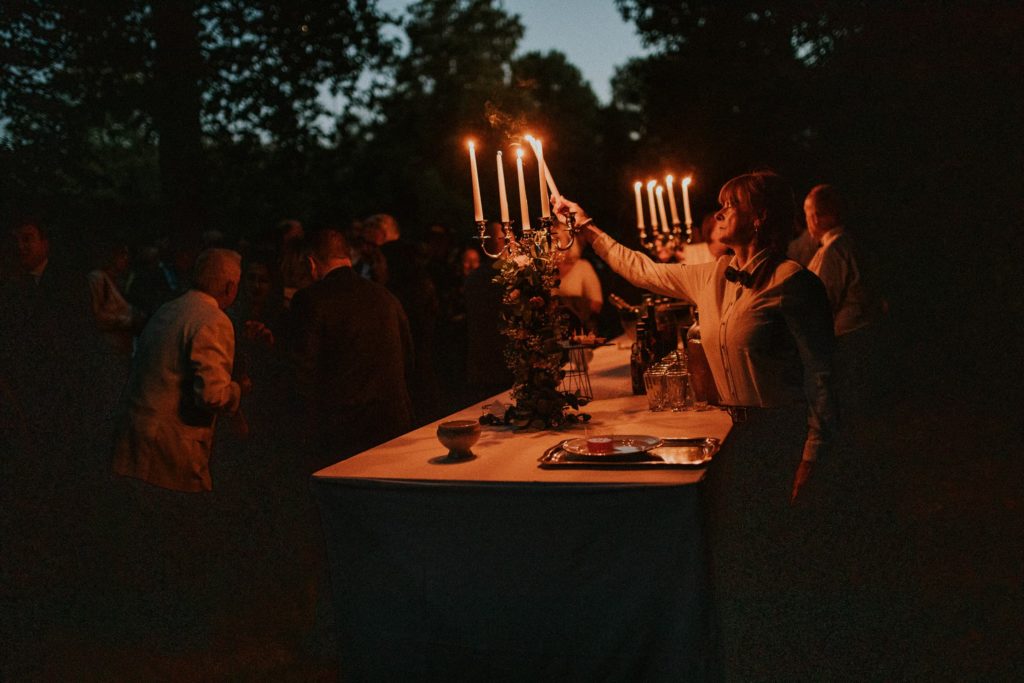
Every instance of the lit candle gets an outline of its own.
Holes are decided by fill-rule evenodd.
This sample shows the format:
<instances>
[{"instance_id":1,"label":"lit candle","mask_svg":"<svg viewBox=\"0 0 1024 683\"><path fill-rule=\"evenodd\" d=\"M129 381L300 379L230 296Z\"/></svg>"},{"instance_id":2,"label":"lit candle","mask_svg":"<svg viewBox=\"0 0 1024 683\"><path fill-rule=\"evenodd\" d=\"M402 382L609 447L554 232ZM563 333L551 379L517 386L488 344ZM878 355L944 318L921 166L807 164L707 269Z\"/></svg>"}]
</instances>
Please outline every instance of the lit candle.
<instances>
[{"instance_id":1,"label":"lit candle","mask_svg":"<svg viewBox=\"0 0 1024 683\"><path fill-rule=\"evenodd\" d=\"M642 205L641 191L642 189L642 182L638 181L634 183L634 187L636 204L636 209L637 227L641 234L643 234L645 227Z\"/></svg>"},{"instance_id":2,"label":"lit candle","mask_svg":"<svg viewBox=\"0 0 1024 683\"><path fill-rule=\"evenodd\" d=\"M689 199L688 188L692 181L692 177L688 177L684 178L681 184L682 188L683 202L684 206L685 222L687 226L691 226L693 224Z\"/></svg>"},{"instance_id":3,"label":"lit candle","mask_svg":"<svg viewBox=\"0 0 1024 683\"><path fill-rule=\"evenodd\" d=\"M658 206L659 214L662 225L662 230L665 234L669 232L669 226L666 214L664 199L664 188L659 184L656 189L657 204Z\"/></svg>"},{"instance_id":4,"label":"lit candle","mask_svg":"<svg viewBox=\"0 0 1024 683\"><path fill-rule=\"evenodd\" d=\"M674 226L680 224L676 201L674 197L674 189L673 185L674 181L674 177L670 174L666 176L666 193L669 198L669 204L672 220L672 225Z\"/></svg>"},{"instance_id":5,"label":"lit candle","mask_svg":"<svg viewBox=\"0 0 1024 683\"><path fill-rule=\"evenodd\" d=\"M561 196L555 183L549 167L545 161L543 170L543 174L546 179L550 194L556 197ZM528 134L525 138L529 143L538 157L542 156L542 152L538 152L539 140Z\"/></svg>"},{"instance_id":6,"label":"lit candle","mask_svg":"<svg viewBox=\"0 0 1024 683\"><path fill-rule=\"evenodd\" d=\"M503 166L503 153L499 150L496 155L500 208L500 219L502 223L509 223L509 215L508 204Z\"/></svg>"},{"instance_id":7,"label":"lit candle","mask_svg":"<svg viewBox=\"0 0 1024 683\"><path fill-rule=\"evenodd\" d=\"M657 182L651 179L647 184L647 189L649 209L651 219L652 235L657 232L658 224L658 219L656 211L654 193L654 188Z\"/></svg>"},{"instance_id":8,"label":"lit candle","mask_svg":"<svg viewBox=\"0 0 1024 683\"><path fill-rule=\"evenodd\" d=\"M560 196L559 192L549 168L545 162L544 172L550 192L550 193L556 197Z\"/></svg>"},{"instance_id":9,"label":"lit candle","mask_svg":"<svg viewBox=\"0 0 1024 683\"><path fill-rule=\"evenodd\" d=\"M522 148L517 148L517 161L518 185L523 229L531 229L525 183L523 165L523 152Z\"/></svg>"},{"instance_id":10,"label":"lit candle","mask_svg":"<svg viewBox=\"0 0 1024 683\"><path fill-rule=\"evenodd\" d=\"M535 151L538 167L538 174L540 194L540 199L542 207L542 215L545 219L550 217L550 203L546 181L546 164L544 160L542 143L540 139L535 139Z\"/></svg>"},{"instance_id":11,"label":"lit candle","mask_svg":"<svg viewBox=\"0 0 1024 683\"><path fill-rule=\"evenodd\" d=\"M475 221L480 222L484 220L482 206L481 197L475 152L475 145L471 140L468 143L471 169L474 213Z\"/></svg>"}]
</instances>

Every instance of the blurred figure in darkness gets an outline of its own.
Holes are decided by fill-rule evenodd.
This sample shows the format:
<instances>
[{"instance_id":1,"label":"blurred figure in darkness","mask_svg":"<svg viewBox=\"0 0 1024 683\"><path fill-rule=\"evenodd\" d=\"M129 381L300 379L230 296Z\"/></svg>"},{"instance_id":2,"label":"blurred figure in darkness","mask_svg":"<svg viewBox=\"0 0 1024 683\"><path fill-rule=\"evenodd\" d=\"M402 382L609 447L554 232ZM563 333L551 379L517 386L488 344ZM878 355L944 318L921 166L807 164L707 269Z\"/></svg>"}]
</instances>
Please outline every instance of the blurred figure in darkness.
<instances>
[{"instance_id":1,"label":"blurred figure in darkness","mask_svg":"<svg viewBox=\"0 0 1024 683\"><path fill-rule=\"evenodd\" d=\"M137 308L148 318L162 305L184 291L177 270L170 261L170 240L162 237L155 244L144 247L137 253L132 271L128 275L125 287L125 298Z\"/></svg>"},{"instance_id":2,"label":"blurred figure in darkness","mask_svg":"<svg viewBox=\"0 0 1024 683\"><path fill-rule=\"evenodd\" d=\"M130 265L130 259L128 247L120 243L103 249L100 266L88 274L92 311L97 328L103 336L112 352L128 361L132 353L134 336L140 332L145 319L145 314L130 304L124 297L121 291L121 285Z\"/></svg>"},{"instance_id":3,"label":"blurred figure in darkness","mask_svg":"<svg viewBox=\"0 0 1024 683\"><path fill-rule=\"evenodd\" d=\"M150 320L141 334L114 448L113 472L120 477L132 520L137 524L124 541L131 552L127 560L137 568L128 584L138 593L125 601L134 608L153 611L132 614L147 631L164 627L160 641L188 648L201 646L208 636L213 607L224 591L216 567L224 567L228 550L215 532L224 519L214 505L210 460L216 416L236 413L242 395L251 385L232 381L235 341L232 324L224 312L235 300L241 275L240 256L229 249L204 250L196 262L195 288L162 306Z\"/></svg>"},{"instance_id":4,"label":"blurred figure in darkness","mask_svg":"<svg viewBox=\"0 0 1024 683\"><path fill-rule=\"evenodd\" d=\"M386 276L384 270L386 266L384 258L380 250L382 245L398 240L401 235L398 223L392 215L380 213L370 216L360 223L358 229L358 235L360 239L360 246L354 253L353 266L360 275L375 282L382 283Z\"/></svg>"},{"instance_id":5,"label":"blurred figure in darkness","mask_svg":"<svg viewBox=\"0 0 1024 683\"><path fill-rule=\"evenodd\" d=\"M414 408L415 424L424 424L445 415L434 364L435 345L439 311L439 304L435 286L427 273L425 255L417 244L400 239L387 242L379 248L384 264L382 282L401 304L408 320L415 354L415 360L410 378L409 389Z\"/></svg>"},{"instance_id":6,"label":"blurred figure in darkness","mask_svg":"<svg viewBox=\"0 0 1024 683\"><path fill-rule=\"evenodd\" d=\"M386 288L359 277L352 268L346 241L338 229L324 228L313 233L309 245L309 262L315 283L295 293L288 319L288 346L295 370L296 386L316 438L306 474L408 431L412 424L412 413L406 383L412 368L414 355L408 322L400 304Z\"/></svg>"},{"instance_id":7,"label":"blurred figure in darkness","mask_svg":"<svg viewBox=\"0 0 1024 683\"><path fill-rule=\"evenodd\" d=\"M466 376L467 381L466 404L476 402L511 389L513 377L505 362L504 351L507 341L502 332L501 312L504 287L493 282L498 273L495 267L496 262L488 258L483 265L468 275L464 283L465 295L467 331ZM500 253L505 243L501 224L493 221L488 224L486 250L492 253Z\"/></svg>"},{"instance_id":8,"label":"blurred figure in darkness","mask_svg":"<svg viewBox=\"0 0 1024 683\"><path fill-rule=\"evenodd\" d=\"M807 267L819 247L819 242L812 234L809 229L805 228L799 232L797 236L790 242L787 251L787 257Z\"/></svg>"},{"instance_id":9,"label":"blurred figure in darkness","mask_svg":"<svg viewBox=\"0 0 1024 683\"><path fill-rule=\"evenodd\" d=\"M0 554L3 594L0 641L8 643L6 627L38 628L56 602L65 610L68 598L75 589L85 554L82 542L87 518L94 513L95 490L86 490L98 476L89 457L96 424L106 412L105 395L97 389L94 376L101 342L92 322L84 271L71 266L61 248L64 244L53 227L36 216L18 221L4 234L16 257L15 270L0 290Z\"/></svg>"},{"instance_id":10,"label":"blurred figure in darkness","mask_svg":"<svg viewBox=\"0 0 1024 683\"><path fill-rule=\"evenodd\" d=\"M597 317L600 313L603 305L603 294L600 282L593 266L587 260L582 258L582 247L580 241L574 241L572 246L565 251L559 253L557 263L559 274L558 296L562 306L568 310L575 317L570 326L574 331L587 332L597 331ZM564 234L560 239L565 240Z\"/></svg>"},{"instance_id":11,"label":"blurred figure in darkness","mask_svg":"<svg viewBox=\"0 0 1024 683\"><path fill-rule=\"evenodd\" d=\"M844 199L834 186L823 184L814 187L805 198L804 209L808 233L819 246L806 267L820 278L825 287L834 317L836 385L841 409L852 415L860 414L867 406L879 381L877 366L882 350L877 341L878 324L882 317L883 305L863 271L863 261L846 227Z\"/></svg>"},{"instance_id":12,"label":"blurred figure in darkness","mask_svg":"<svg viewBox=\"0 0 1024 683\"><path fill-rule=\"evenodd\" d=\"M474 246L470 246L463 249L460 256L460 267L461 275L463 279L467 277L478 268L481 266L482 259L480 249Z\"/></svg>"}]
</instances>

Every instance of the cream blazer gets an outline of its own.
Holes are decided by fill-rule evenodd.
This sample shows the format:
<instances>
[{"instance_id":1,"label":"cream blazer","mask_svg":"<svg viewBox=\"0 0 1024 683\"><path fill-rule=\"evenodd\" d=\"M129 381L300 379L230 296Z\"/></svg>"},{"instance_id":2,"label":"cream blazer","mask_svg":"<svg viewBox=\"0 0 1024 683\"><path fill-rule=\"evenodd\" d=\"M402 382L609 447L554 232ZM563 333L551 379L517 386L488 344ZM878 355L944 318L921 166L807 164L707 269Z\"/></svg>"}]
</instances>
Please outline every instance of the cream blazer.
<instances>
[{"instance_id":1,"label":"cream blazer","mask_svg":"<svg viewBox=\"0 0 1024 683\"><path fill-rule=\"evenodd\" d=\"M139 339L125 400L122 421L115 443L114 472L172 490L191 492L212 490L209 465L216 414L237 411L241 393L239 385L231 379L235 342L232 324L213 297L197 290L190 291L163 305L148 322Z\"/></svg>"}]
</instances>

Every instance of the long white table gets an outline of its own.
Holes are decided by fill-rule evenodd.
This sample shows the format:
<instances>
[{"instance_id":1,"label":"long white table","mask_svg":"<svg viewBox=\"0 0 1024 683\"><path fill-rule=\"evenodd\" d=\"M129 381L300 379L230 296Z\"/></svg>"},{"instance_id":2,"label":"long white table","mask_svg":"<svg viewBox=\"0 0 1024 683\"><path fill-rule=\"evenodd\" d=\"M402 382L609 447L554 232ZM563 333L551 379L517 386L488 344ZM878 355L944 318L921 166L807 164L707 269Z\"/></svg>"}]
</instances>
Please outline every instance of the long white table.
<instances>
[{"instance_id":1,"label":"long white table","mask_svg":"<svg viewBox=\"0 0 1024 683\"><path fill-rule=\"evenodd\" d=\"M560 431L515 432L507 427L485 427L472 461L444 466L429 462L446 451L436 439L436 422L315 473L312 488L320 506L331 571L343 678L391 680L401 676L583 680L606 679L678 680L707 677L709 601L701 482L703 469L643 470L539 469L536 462L544 450L565 438L590 434L648 434L665 437L727 436L732 422L724 411L651 413L644 398L630 395L628 351L611 345L596 349L589 372L596 399L583 409L594 417L588 425ZM486 400L444 419L477 419Z\"/></svg>"}]
</instances>

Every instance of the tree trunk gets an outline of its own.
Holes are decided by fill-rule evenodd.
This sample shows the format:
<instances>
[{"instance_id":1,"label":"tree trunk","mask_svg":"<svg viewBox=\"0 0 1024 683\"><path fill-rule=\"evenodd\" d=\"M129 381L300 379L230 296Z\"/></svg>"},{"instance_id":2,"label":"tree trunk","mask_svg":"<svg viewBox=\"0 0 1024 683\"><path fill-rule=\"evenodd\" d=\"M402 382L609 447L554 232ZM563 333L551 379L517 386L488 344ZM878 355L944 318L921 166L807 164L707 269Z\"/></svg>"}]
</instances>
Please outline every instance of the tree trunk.
<instances>
[{"instance_id":1,"label":"tree trunk","mask_svg":"<svg viewBox=\"0 0 1024 683\"><path fill-rule=\"evenodd\" d=\"M153 4L154 18L155 53L153 95L155 122L159 138L158 145L162 211L166 233L182 245L195 246L207 222L205 197L206 181L206 168L203 157L200 120L201 96L200 87L203 65L198 42L199 26L195 16L195 0L162 0Z\"/></svg>"}]
</instances>

